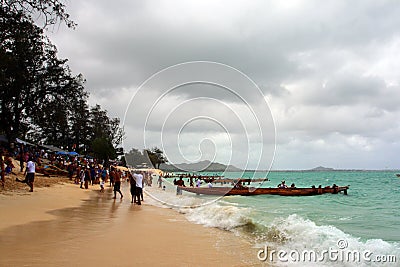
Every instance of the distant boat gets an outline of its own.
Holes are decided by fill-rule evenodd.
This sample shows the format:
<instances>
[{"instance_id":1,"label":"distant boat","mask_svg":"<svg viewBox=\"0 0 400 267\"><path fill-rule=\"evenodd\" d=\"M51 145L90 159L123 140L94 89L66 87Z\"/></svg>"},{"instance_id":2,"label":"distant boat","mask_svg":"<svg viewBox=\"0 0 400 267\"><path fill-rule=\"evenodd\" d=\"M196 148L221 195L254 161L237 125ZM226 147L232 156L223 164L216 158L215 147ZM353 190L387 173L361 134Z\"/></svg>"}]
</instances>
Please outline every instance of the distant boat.
<instances>
[{"instance_id":1,"label":"distant boat","mask_svg":"<svg viewBox=\"0 0 400 267\"><path fill-rule=\"evenodd\" d=\"M325 194L329 193L332 194L336 194L342 192L346 195L349 188L349 186L336 186L338 187L310 188L262 188L244 187L240 188L222 187L214 187L210 188L202 187L180 187L181 189L192 193L208 195L220 195L224 196L237 195L247 196L268 194L269 195L294 196L307 196Z\"/></svg>"},{"instance_id":2,"label":"distant boat","mask_svg":"<svg viewBox=\"0 0 400 267\"><path fill-rule=\"evenodd\" d=\"M396 174L396 176L400 178L400 174Z\"/></svg>"}]
</instances>

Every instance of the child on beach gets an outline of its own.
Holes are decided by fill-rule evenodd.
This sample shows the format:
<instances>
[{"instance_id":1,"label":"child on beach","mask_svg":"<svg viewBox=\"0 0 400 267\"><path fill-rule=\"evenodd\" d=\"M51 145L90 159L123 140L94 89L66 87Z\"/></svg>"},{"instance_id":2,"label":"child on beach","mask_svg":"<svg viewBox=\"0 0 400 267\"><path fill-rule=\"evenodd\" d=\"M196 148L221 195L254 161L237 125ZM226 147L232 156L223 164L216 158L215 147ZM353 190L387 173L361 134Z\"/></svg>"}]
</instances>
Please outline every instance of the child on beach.
<instances>
[{"instance_id":1,"label":"child on beach","mask_svg":"<svg viewBox=\"0 0 400 267\"><path fill-rule=\"evenodd\" d=\"M83 188L83 186L85 179L85 171L83 168L80 172L79 176L81 181L80 188L84 189Z\"/></svg>"},{"instance_id":2,"label":"child on beach","mask_svg":"<svg viewBox=\"0 0 400 267\"><path fill-rule=\"evenodd\" d=\"M104 179L101 179L100 184L100 189L101 187L100 192L103 193L104 191L104 186L105 182Z\"/></svg>"}]
</instances>

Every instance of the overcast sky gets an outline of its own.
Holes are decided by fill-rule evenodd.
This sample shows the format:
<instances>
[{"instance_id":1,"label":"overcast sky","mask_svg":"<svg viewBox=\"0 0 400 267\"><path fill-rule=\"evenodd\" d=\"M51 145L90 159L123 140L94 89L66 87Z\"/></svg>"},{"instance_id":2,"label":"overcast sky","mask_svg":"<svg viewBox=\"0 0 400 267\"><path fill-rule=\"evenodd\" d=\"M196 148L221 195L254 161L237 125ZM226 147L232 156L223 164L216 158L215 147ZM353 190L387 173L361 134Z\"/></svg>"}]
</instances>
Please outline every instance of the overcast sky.
<instances>
[{"instance_id":1,"label":"overcast sky","mask_svg":"<svg viewBox=\"0 0 400 267\"><path fill-rule=\"evenodd\" d=\"M68 11L78 24L76 31L63 26L49 34L58 48L60 58L69 58L69 64L74 73L82 73L87 80L86 88L90 93L90 104L98 103L114 117L119 116L125 123L126 138L124 142L124 149L158 146L162 148L173 163L208 159L241 167L265 169L307 169L321 165L336 168L379 169L400 169L400 85L400 3L396 1L373 0L347 1L334 0L328 1L186 1L79 0L67 2Z\"/></svg>"}]
</instances>

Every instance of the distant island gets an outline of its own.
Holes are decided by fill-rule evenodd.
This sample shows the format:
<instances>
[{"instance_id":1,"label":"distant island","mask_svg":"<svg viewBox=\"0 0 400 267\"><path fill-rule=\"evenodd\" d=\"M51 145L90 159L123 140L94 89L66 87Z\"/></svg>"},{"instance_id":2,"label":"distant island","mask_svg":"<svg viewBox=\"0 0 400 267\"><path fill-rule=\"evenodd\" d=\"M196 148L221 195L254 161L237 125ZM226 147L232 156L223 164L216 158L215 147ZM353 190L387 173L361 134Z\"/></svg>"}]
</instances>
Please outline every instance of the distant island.
<instances>
[{"instance_id":1,"label":"distant island","mask_svg":"<svg viewBox=\"0 0 400 267\"><path fill-rule=\"evenodd\" d=\"M161 170L169 172L325 172L334 171L338 172L349 171L388 171L386 170L374 170L352 169L336 169L328 167L319 166L311 169L302 169L292 170L288 169L284 170L285 169L279 170L275 169L269 170L256 170L248 169L244 170L232 165L227 165L220 163L216 162L212 162L208 160L204 160L196 163L190 163L168 164L161 164L160 167ZM394 171L399 171L397 170L391 170Z\"/></svg>"},{"instance_id":2,"label":"distant island","mask_svg":"<svg viewBox=\"0 0 400 267\"><path fill-rule=\"evenodd\" d=\"M305 169L289 170L291 169L285 170L270 170L270 172L316 172L333 171L346 171L344 170L340 170L332 168L325 167L321 166L316 167L311 169Z\"/></svg>"},{"instance_id":3,"label":"distant island","mask_svg":"<svg viewBox=\"0 0 400 267\"><path fill-rule=\"evenodd\" d=\"M215 162L212 162L208 160L204 160L196 163L191 163L169 164L161 164L159 168L165 171L176 172L182 171L189 172L198 172L202 171L207 172L222 172L226 171L229 172L238 172L243 171L243 170L232 165L227 165Z\"/></svg>"},{"instance_id":4,"label":"distant island","mask_svg":"<svg viewBox=\"0 0 400 267\"><path fill-rule=\"evenodd\" d=\"M328 168L320 166L315 168L314 168L308 171L333 171L336 169L332 168Z\"/></svg>"}]
</instances>

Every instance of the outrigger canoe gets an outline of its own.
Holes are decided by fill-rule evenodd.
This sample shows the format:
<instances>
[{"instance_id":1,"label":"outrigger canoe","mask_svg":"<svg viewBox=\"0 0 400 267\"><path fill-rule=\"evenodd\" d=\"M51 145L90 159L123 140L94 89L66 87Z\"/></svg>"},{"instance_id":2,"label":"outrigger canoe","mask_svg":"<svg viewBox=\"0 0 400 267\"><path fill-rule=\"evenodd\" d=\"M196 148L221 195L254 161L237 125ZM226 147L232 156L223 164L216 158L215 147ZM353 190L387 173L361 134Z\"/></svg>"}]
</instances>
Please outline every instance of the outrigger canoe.
<instances>
[{"instance_id":1,"label":"outrigger canoe","mask_svg":"<svg viewBox=\"0 0 400 267\"><path fill-rule=\"evenodd\" d=\"M221 187L214 187L210 188L204 187L180 187L181 189L192 193L208 195L224 195L228 196L233 195L240 195L244 196L261 195L267 194L271 195L292 196L307 196L325 194L329 193L332 194L337 194L343 192L346 196L349 186L344 186L317 188L263 188L245 187L241 188Z\"/></svg>"}]
</instances>

